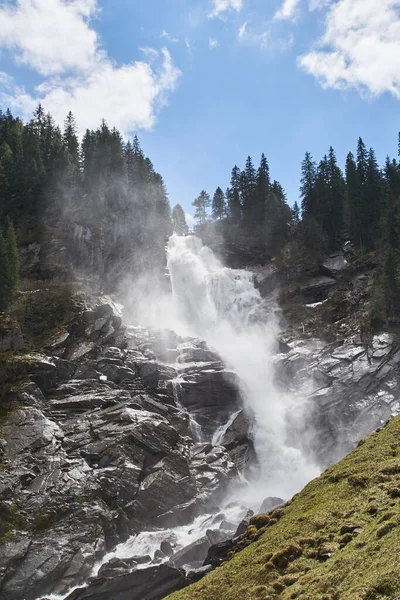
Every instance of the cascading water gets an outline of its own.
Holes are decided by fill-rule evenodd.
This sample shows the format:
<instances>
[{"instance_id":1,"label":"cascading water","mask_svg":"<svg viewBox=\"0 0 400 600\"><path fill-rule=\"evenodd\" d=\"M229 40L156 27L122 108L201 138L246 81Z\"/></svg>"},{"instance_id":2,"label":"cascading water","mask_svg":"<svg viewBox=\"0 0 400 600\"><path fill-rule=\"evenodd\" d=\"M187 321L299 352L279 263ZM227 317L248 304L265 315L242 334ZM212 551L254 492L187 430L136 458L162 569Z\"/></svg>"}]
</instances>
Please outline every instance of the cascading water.
<instances>
[{"instance_id":1,"label":"cascading water","mask_svg":"<svg viewBox=\"0 0 400 600\"><path fill-rule=\"evenodd\" d=\"M278 329L274 306L267 307L253 283L251 273L244 270L233 270L223 266L208 247L203 246L201 240L194 236L181 237L175 235L170 238L168 246L168 267L171 279L173 298L173 319L175 328L187 334L204 339L210 347L216 350L228 367L236 372L241 382L241 391L244 402L252 411L255 417L254 442L261 470L249 489L249 496L253 501L271 495L288 498L318 473L318 469L306 458L300 449L291 445L287 425L287 417L293 409L298 410L298 399L281 392L274 383L273 357Z\"/></svg>"}]
</instances>

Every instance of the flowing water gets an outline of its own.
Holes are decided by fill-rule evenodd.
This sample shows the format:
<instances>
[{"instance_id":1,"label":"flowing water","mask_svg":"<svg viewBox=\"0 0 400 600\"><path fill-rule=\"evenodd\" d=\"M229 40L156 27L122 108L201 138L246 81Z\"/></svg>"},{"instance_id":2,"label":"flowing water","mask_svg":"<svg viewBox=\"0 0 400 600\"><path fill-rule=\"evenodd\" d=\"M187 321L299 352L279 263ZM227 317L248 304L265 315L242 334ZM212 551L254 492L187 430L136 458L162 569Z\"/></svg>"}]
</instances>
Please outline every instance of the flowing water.
<instances>
[{"instance_id":1,"label":"flowing water","mask_svg":"<svg viewBox=\"0 0 400 600\"><path fill-rule=\"evenodd\" d=\"M241 487L242 501L260 501L267 496L290 497L318 473L318 469L306 457L301 448L294 446L288 426L288 417L294 410L300 419L302 398L283 393L274 383L273 357L276 353L276 336L279 331L276 306L272 303L267 305L254 285L252 274L248 271L225 268L209 248L202 245L201 240L194 236L180 237L175 235L170 238L168 246L168 265L172 288L171 318L178 333L182 332L205 340L210 348L215 349L228 368L233 370L239 377L243 401L255 416L254 442L260 468L247 490ZM214 440L218 440L223 428L214 434Z\"/></svg>"}]
</instances>

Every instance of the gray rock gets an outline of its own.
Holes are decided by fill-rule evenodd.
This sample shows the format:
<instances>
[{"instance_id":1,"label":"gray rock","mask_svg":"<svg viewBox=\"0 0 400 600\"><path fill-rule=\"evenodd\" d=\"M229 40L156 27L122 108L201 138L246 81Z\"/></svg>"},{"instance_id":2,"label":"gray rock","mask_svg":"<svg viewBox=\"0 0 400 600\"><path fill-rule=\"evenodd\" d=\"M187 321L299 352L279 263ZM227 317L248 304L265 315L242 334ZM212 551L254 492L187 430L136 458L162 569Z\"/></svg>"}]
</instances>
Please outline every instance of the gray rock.
<instances>
[{"instance_id":1,"label":"gray rock","mask_svg":"<svg viewBox=\"0 0 400 600\"><path fill-rule=\"evenodd\" d=\"M206 535L211 545L218 544L234 537L235 533L235 526L230 532L229 530L221 529L214 530L210 529L206 531Z\"/></svg>"},{"instance_id":2,"label":"gray rock","mask_svg":"<svg viewBox=\"0 0 400 600\"><path fill-rule=\"evenodd\" d=\"M105 578L99 578L95 579L85 588L76 590L69 595L66 600L115 600L161 600L173 592L185 587L189 582L183 571L179 570L168 565L161 565L135 571L133 573L117 576L109 579Z\"/></svg>"},{"instance_id":3,"label":"gray rock","mask_svg":"<svg viewBox=\"0 0 400 600\"><path fill-rule=\"evenodd\" d=\"M182 567L198 561L202 561L206 558L208 549L210 548L211 544L208 538L205 536L180 550L172 555L169 560L170 564L173 564L177 567Z\"/></svg>"},{"instance_id":4,"label":"gray rock","mask_svg":"<svg viewBox=\"0 0 400 600\"><path fill-rule=\"evenodd\" d=\"M170 542L163 540L165 541L161 542L160 549L164 556L169 557L170 557L174 554L174 550Z\"/></svg>"},{"instance_id":5,"label":"gray rock","mask_svg":"<svg viewBox=\"0 0 400 600\"><path fill-rule=\"evenodd\" d=\"M282 499L277 497L269 497L265 498L259 510L259 514L263 514L268 512L283 505L286 502Z\"/></svg>"},{"instance_id":6,"label":"gray rock","mask_svg":"<svg viewBox=\"0 0 400 600\"><path fill-rule=\"evenodd\" d=\"M348 262L344 253L342 252L338 252L333 254L332 254L323 262L322 266L324 271L330 276L335 276L339 272L346 268L348 266Z\"/></svg>"}]
</instances>

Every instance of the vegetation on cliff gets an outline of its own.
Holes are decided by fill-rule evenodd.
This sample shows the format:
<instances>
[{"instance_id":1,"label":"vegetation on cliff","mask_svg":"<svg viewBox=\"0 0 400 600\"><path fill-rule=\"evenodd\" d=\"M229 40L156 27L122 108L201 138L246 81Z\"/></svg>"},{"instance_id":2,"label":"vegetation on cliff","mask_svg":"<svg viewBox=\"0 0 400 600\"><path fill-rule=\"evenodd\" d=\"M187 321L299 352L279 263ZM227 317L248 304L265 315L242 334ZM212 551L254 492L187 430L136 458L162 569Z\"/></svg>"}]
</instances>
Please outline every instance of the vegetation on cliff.
<instances>
[{"instance_id":1,"label":"vegetation on cliff","mask_svg":"<svg viewBox=\"0 0 400 600\"><path fill-rule=\"evenodd\" d=\"M225 563L199 582L170 596L170 600L276 600L392 600L400 594L399 558L400 546L400 417L392 420L380 431L361 441L356 449L335 466L331 467L309 484L281 509L253 518L246 533L241 537Z\"/></svg>"}]
</instances>

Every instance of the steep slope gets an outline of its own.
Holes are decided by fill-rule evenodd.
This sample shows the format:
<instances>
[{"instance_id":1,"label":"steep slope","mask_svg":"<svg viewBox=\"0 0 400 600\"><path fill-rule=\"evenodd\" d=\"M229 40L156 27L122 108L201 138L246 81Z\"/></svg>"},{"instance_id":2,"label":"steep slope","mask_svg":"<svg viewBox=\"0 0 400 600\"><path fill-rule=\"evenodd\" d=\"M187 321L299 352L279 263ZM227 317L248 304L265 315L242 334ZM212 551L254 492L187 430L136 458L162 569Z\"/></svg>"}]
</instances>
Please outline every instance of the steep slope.
<instances>
[{"instance_id":1,"label":"steep slope","mask_svg":"<svg viewBox=\"0 0 400 600\"><path fill-rule=\"evenodd\" d=\"M394 600L400 593L400 418L394 418L380 431L361 441L353 452L309 484L282 508L266 515L253 517L247 531L237 542L226 562L202 580L188 588L169 596L169 600L234 600L274 599L331 600Z\"/></svg>"}]
</instances>

